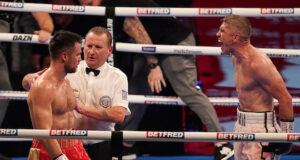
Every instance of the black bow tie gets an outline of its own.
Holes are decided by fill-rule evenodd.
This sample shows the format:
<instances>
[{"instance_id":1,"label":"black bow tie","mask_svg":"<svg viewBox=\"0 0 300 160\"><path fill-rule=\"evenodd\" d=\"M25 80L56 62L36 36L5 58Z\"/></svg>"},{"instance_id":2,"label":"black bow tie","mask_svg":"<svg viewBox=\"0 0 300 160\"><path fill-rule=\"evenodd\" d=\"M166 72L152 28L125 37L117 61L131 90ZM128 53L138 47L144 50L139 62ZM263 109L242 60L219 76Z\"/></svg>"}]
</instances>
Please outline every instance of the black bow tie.
<instances>
[{"instance_id":1,"label":"black bow tie","mask_svg":"<svg viewBox=\"0 0 300 160\"><path fill-rule=\"evenodd\" d=\"M100 72L100 70L93 69L86 67L86 70L85 70L88 75L90 72L93 72L96 77Z\"/></svg>"}]
</instances>

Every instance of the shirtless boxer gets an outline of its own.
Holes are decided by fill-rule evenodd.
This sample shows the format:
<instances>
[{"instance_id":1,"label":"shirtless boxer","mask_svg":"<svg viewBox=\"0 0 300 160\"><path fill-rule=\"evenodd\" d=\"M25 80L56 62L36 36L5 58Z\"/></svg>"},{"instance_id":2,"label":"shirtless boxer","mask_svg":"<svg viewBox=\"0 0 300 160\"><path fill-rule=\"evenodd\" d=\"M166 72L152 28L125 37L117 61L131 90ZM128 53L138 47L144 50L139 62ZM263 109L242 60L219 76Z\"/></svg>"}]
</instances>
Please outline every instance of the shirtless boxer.
<instances>
[{"instance_id":1,"label":"shirtless boxer","mask_svg":"<svg viewBox=\"0 0 300 160\"><path fill-rule=\"evenodd\" d=\"M127 93L128 89L127 78L125 74L118 69L107 64L106 60L111 53L112 49L111 45L112 41L112 37L107 29L99 26L95 26L89 30L85 38L84 53L85 60L81 61L75 74L68 74L66 77L69 81L74 92L77 96L77 106L76 108L79 113L75 112L75 116L78 129L90 130L113 131L115 123L122 123L125 116L130 114L128 107ZM111 160L111 145L110 141L96 140L83 140L85 149L91 159L102 160L109 159ZM45 69L39 72L27 74L23 79L22 84L25 90L29 90L32 85L47 69Z\"/></svg>"},{"instance_id":2,"label":"shirtless boxer","mask_svg":"<svg viewBox=\"0 0 300 160\"><path fill-rule=\"evenodd\" d=\"M74 73L81 58L81 45L82 37L74 33L66 31L60 31L55 33L49 44L49 50L51 59L51 63L49 69L34 81L31 86L28 96L28 104L33 127L37 129L67 130L72 129L76 126L73 111L76 106L76 99L68 80L64 77L69 73ZM90 159L86 153L80 140L68 140L60 139L62 140L50 139L33 139L31 151L32 151L29 155L29 159L33 157L32 153L39 149L39 159L44 160L66 160L70 159L77 160L85 160Z\"/></svg>"},{"instance_id":3,"label":"shirtless boxer","mask_svg":"<svg viewBox=\"0 0 300 160\"><path fill-rule=\"evenodd\" d=\"M245 132L249 133L254 132L265 132L269 133L282 132L293 132L294 128L294 119L292 101L292 97L288 92L284 82L281 76L268 56L260 50L250 44L251 28L251 24L247 18L237 15L229 15L222 19L222 23L216 35L218 37L218 41L222 43L221 48L223 54L232 54L232 60L235 70L235 83L240 105L237 110L237 121L234 130L236 132ZM275 154L272 153L262 152L262 145L268 145L277 148L276 154L285 153L290 152L291 144L285 147L279 147L284 144L277 143L276 147L274 143L256 142L235 142L234 147L235 159L239 160L250 159L248 160L269 159L274 158ZM276 121L273 98L277 99L279 103L279 108L280 128Z\"/></svg>"}]
</instances>

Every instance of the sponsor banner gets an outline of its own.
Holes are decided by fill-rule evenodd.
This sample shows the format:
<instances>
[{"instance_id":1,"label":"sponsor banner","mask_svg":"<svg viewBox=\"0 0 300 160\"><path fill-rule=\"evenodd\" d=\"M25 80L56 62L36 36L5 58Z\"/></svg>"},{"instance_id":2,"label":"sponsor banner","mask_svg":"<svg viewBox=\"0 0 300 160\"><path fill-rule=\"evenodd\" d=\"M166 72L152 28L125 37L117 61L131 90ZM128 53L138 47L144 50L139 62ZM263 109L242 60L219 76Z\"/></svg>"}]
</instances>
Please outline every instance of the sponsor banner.
<instances>
[{"instance_id":1,"label":"sponsor banner","mask_svg":"<svg viewBox=\"0 0 300 160\"><path fill-rule=\"evenodd\" d=\"M232 8L199 8L199 15L227 15L232 14Z\"/></svg>"},{"instance_id":2,"label":"sponsor banner","mask_svg":"<svg viewBox=\"0 0 300 160\"><path fill-rule=\"evenodd\" d=\"M58 5L52 4L52 11L59 11L74 12L85 12L85 6L65 5Z\"/></svg>"},{"instance_id":3,"label":"sponsor banner","mask_svg":"<svg viewBox=\"0 0 300 160\"><path fill-rule=\"evenodd\" d=\"M170 8L137 8L137 15L170 15Z\"/></svg>"},{"instance_id":4,"label":"sponsor banner","mask_svg":"<svg viewBox=\"0 0 300 160\"><path fill-rule=\"evenodd\" d=\"M255 139L255 134L251 133L217 133L217 140L237 140L235 141L241 140L254 141Z\"/></svg>"},{"instance_id":5,"label":"sponsor banner","mask_svg":"<svg viewBox=\"0 0 300 160\"><path fill-rule=\"evenodd\" d=\"M296 141L300 142L300 134L287 134L287 141Z\"/></svg>"},{"instance_id":6,"label":"sponsor banner","mask_svg":"<svg viewBox=\"0 0 300 160\"><path fill-rule=\"evenodd\" d=\"M16 41L32 41L33 35L23 35L17 34L19 35L13 35L13 39L11 40Z\"/></svg>"},{"instance_id":7,"label":"sponsor banner","mask_svg":"<svg viewBox=\"0 0 300 160\"><path fill-rule=\"evenodd\" d=\"M200 54L204 53L201 51L197 51L185 49L174 49L173 52L179 54L189 54L187 55L192 54L194 55L195 54Z\"/></svg>"},{"instance_id":8,"label":"sponsor banner","mask_svg":"<svg viewBox=\"0 0 300 160\"><path fill-rule=\"evenodd\" d=\"M144 52L148 52L155 53L156 51L156 47L144 46L142 46L142 51Z\"/></svg>"},{"instance_id":9,"label":"sponsor banner","mask_svg":"<svg viewBox=\"0 0 300 160\"><path fill-rule=\"evenodd\" d=\"M88 131L86 130L50 130L50 136L86 136L88 135Z\"/></svg>"},{"instance_id":10,"label":"sponsor banner","mask_svg":"<svg viewBox=\"0 0 300 160\"><path fill-rule=\"evenodd\" d=\"M261 8L261 12L262 16L264 14L294 14L294 8Z\"/></svg>"},{"instance_id":11,"label":"sponsor banner","mask_svg":"<svg viewBox=\"0 0 300 160\"><path fill-rule=\"evenodd\" d=\"M18 133L17 129L0 129L0 135L9 136L17 136L18 134Z\"/></svg>"},{"instance_id":12,"label":"sponsor banner","mask_svg":"<svg viewBox=\"0 0 300 160\"><path fill-rule=\"evenodd\" d=\"M145 100L144 103L147 104L157 104L172 105L178 105L178 102L176 101L161 101L149 100Z\"/></svg>"},{"instance_id":13,"label":"sponsor banner","mask_svg":"<svg viewBox=\"0 0 300 160\"><path fill-rule=\"evenodd\" d=\"M173 138L184 139L184 132L167 132L151 131L147 131L146 133L146 137L149 138Z\"/></svg>"},{"instance_id":14,"label":"sponsor banner","mask_svg":"<svg viewBox=\"0 0 300 160\"><path fill-rule=\"evenodd\" d=\"M0 7L11 8L24 8L24 7L23 3L19 2L0 2Z\"/></svg>"},{"instance_id":15,"label":"sponsor banner","mask_svg":"<svg viewBox=\"0 0 300 160\"><path fill-rule=\"evenodd\" d=\"M281 54L267 53L268 56L273 57L300 57L300 55L295 54L283 53Z\"/></svg>"}]
</instances>

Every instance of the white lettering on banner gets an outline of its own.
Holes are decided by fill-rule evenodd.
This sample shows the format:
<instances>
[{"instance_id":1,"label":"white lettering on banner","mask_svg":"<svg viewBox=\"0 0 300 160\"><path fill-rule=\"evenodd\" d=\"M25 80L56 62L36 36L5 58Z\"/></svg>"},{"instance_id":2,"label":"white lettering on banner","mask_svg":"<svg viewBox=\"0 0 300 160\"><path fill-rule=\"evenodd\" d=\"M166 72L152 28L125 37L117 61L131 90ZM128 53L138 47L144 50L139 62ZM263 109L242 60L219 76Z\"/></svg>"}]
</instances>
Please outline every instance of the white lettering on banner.
<instances>
[{"instance_id":1,"label":"white lettering on banner","mask_svg":"<svg viewBox=\"0 0 300 160\"><path fill-rule=\"evenodd\" d=\"M288 134L287 137L287 141L300 141L300 135L298 134Z\"/></svg>"},{"instance_id":2,"label":"white lettering on banner","mask_svg":"<svg viewBox=\"0 0 300 160\"><path fill-rule=\"evenodd\" d=\"M17 135L17 129L0 129L0 135L9 135L13 136Z\"/></svg>"},{"instance_id":3,"label":"white lettering on banner","mask_svg":"<svg viewBox=\"0 0 300 160\"><path fill-rule=\"evenodd\" d=\"M78 12L85 12L85 6L80 6L64 5L54 5L54 3L52 6L52 10L55 11L63 11Z\"/></svg>"},{"instance_id":4,"label":"white lettering on banner","mask_svg":"<svg viewBox=\"0 0 300 160\"><path fill-rule=\"evenodd\" d=\"M294 14L294 8L261 8L261 14Z\"/></svg>"},{"instance_id":5,"label":"white lettering on banner","mask_svg":"<svg viewBox=\"0 0 300 160\"><path fill-rule=\"evenodd\" d=\"M247 140L251 141L255 140L255 136L254 134L246 133L217 133L217 139L220 140Z\"/></svg>"},{"instance_id":6,"label":"white lettering on banner","mask_svg":"<svg viewBox=\"0 0 300 160\"><path fill-rule=\"evenodd\" d=\"M199 8L199 15L225 15L232 14L232 9L230 8Z\"/></svg>"},{"instance_id":7,"label":"white lettering on banner","mask_svg":"<svg viewBox=\"0 0 300 160\"><path fill-rule=\"evenodd\" d=\"M0 2L0 7L15 8L23 8L23 6L24 8L23 3L19 2L20 3L14 2Z\"/></svg>"},{"instance_id":8,"label":"white lettering on banner","mask_svg":"<svg viewBox=\"0 0 300 160\"><path fill-rule=\"evenodd\" d=\"M147 131L146 135L148 135L145 137L150 138L184 138L184 132L165 132L151 131Z\"/></svg>"},{"instance_id":9,"label":"white lettering on banner","mask_svg":"<svg viewBox=\"0 0 300 160\"><path fill-rule=\"evenodd\" d=\"M87 131L85 130L50 130L50 136L87 136Z\"/></svg>"},{"instance_id":10,"label":"white lettering on banner","mask_svg":"<svg viewBox=\"0 0 300 160\"><path fill-rule=\"evenodd\" d=\"M137 14L140 15L170 15L170 9L168 8L137 8Z\"/></svg>"}]
</instances>

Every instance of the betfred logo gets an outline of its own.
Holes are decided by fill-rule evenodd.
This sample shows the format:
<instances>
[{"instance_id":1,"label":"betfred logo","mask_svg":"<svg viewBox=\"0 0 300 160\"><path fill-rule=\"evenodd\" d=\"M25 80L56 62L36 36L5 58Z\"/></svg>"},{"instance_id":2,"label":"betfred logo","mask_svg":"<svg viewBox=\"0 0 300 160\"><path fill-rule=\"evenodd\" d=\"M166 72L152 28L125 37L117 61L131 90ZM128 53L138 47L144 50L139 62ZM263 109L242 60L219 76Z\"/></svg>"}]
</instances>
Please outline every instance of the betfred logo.
<instances>
[{"instance_id":1,"label":"betfred logo","mask_svg":"<svg viewBox=\"0 0 300 160\"><path fill-rule=\"evenodd\" d=\"M294 8L261 8L261 14L294 14Z\"/></svg>"},{"instance_id":2,"label":"betfred logo","mask_svg":"<svg viewBox=\"0 0 300 160\"><path fill-rule=\"evenodd\" d=\"M0 129L0 135L12 136L16 136L17 134L17 129Z\"/></svg>"},{"instance_id":3,"label":"betfred logo","mask_svg":"<svg viewBox=\"0 0 300 160\"><path fill-rule=\"evenodd\" d=\"M300 134L288 134L287 137L287 141L296 141L300 142Z\"/></svg>"},{"instance_id":4,"label":"betfred logo","mask_svg":"<svg viewBox=\"0 0 300 160\"><path fill-rule=\"evenodd\" d=\"M199 8L199 15L227 15L232 14L232 8Z\"/></svg>"},{"instance_id":5,"label":"betfred logo","mask_svg":"<svg viewBox=\"0 0 300 160\"><path fill-rule=\"evenodd\" d=\"M60 11L75 12L85 12L85 6L81 6L67 5L58 5L52 4L52 11Z\"/></svg>"},{"instance_id":6,"label":"betfred logo","mask_svg":"<svg viewBox=\"0 0 300 160\"><path fill-rule=\"evenodd\" d=\"M217 139L220 140L241 140L254 141L255 139L255 134L245 133L217 133Z\"/></svg>"},{"instance_id":7,"label":"betfred logo","mask_svg":"<svg viewBox=\"0 0 300 160\"><path fill-rule=\"evenodd\" d=\"M151 131L147 131L146 133L146 137L149 138L174 138L183 139L184 137L184 132L165 132Z\"/></svg>"},{"instance_id":8,"label":"betfred logo","mask_svg":"<svg viewBox=\"0 0 300 160\"><path fill-rule=\"evenodd\" d=\"M137 8L137 15L170 15L170 8Z\"/></svg>"},{"instance_id":9,"label":"betfred logo","mask_svg":"<svg viewBox=\"0 0 300 160\"><path fill-rule=\"evenodd\" d=\"M19 2L20 3L16 2L0 2L0 7L13 8L23 8L24 7L23 3Z\"/></svg>"},{"instance_id":10,"label":"betfred logo","mask_svg":"<svg viewBox=\"0 0 300 160\"><path fill-rule=\"evenodd\" d=\"M85 130L50 130L50 136L87 136L87 131Z\"/></svg>"}]
</instances>

